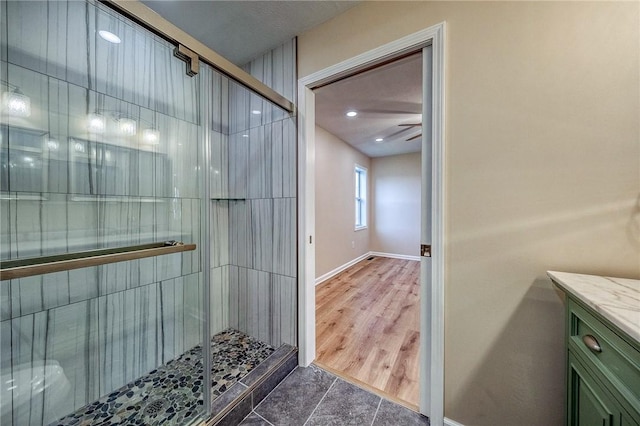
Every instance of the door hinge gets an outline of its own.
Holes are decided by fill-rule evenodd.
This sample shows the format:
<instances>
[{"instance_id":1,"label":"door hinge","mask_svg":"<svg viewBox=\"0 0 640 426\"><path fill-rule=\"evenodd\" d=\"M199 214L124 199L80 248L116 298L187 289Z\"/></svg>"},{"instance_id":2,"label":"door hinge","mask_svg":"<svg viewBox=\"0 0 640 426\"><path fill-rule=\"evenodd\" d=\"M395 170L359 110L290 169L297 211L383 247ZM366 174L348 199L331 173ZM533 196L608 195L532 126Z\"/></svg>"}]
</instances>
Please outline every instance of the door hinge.
<instances>
[{"instance_id":1,"label":"door hinge","mask_svg":"<svg viewBox=\"0 0 640 426\"><path fill-rule=\"evenodd\" d=\"M431 245L422 244L420 252L422 257L431 257Z\"/></svg>"}]
</instances>

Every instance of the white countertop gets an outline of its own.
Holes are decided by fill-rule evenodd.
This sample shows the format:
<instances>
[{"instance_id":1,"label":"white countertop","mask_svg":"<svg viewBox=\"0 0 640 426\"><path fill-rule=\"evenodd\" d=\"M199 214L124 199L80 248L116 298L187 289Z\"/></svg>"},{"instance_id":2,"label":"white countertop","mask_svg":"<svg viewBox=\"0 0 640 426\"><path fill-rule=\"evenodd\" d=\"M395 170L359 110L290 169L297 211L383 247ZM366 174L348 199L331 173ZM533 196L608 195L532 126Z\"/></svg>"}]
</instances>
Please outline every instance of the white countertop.
<instances>
[{"instance_id":1,"label":"white countertop","mask_svg":"<svg viewBox=\"0 0 640 426\"><path fill-rule=\"evenodd\" d=\"M560 288L569 293L606 318L636 341L640 343L640 280L607 277L552 271L547 271L549 276Z\"/></svg>"}]
</instances>

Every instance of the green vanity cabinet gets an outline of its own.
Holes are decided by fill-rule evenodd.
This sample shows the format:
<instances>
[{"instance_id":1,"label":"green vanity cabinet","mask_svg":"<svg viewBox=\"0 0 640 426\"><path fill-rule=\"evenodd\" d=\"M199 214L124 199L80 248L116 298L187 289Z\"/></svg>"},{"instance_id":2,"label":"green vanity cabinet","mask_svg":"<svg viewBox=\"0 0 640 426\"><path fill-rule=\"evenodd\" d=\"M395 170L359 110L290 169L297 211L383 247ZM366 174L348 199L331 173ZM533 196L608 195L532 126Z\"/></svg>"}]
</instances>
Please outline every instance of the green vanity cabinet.
<instances>
[{"instance_id":1,"label":"green vanity cabinet","mask_svg":"<svg viewBox=\"0 0 640 426\"><path fill-rule=\"evenodd\" d=\"M567 384L568 388L567 399L567 426L640 426L640 344L624 333L599 314L581 303L570 294L567 294Z\"/></svg>"},{"instance_id":2,"label":"green vanity cabinet","mask_svg":"<svg viewBox=\"0 0 640 426\"><path fill-rule=\"evenodd\" d=\"M609 396L607 392L588 374L584 366L569 352L568 363L568 381L569 385L568 392L568 424L572 425L593 426L611 426L619 423L614 420L619 409L615 403Z\"/></svg>"}]
</instances>

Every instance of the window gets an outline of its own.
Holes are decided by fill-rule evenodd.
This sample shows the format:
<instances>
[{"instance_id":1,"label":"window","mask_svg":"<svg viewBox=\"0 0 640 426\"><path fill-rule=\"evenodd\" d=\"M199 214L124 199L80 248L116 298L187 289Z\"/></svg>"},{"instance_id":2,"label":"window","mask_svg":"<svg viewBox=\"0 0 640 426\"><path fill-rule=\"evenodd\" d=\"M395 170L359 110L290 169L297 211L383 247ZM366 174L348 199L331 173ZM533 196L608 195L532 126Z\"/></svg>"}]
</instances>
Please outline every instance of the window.
<instances>
[{"instance_id":1,"label":"window","mask_svg":"<svg viewBox=\"0 0 640 426\"><path fill-rule=\"evenodd\" d=\"M367 169L357 165L355 167L355 230L366 228L367 224L367 211L366 204L367 182Z\"/></svg>"}]
</instances>

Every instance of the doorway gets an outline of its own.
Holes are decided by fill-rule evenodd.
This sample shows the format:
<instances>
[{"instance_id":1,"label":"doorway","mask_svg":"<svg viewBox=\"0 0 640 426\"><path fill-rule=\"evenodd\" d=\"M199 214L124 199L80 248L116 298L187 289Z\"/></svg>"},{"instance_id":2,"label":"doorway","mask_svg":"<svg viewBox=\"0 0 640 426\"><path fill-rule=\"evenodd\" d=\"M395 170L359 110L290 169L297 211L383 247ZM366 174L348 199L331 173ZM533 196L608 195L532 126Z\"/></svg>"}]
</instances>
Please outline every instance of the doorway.
<instances>
[{"instance_id":1,"label":"doorway","mask_svg":"<svg viewBox=\"0 0 640 426\"><path fill-rule=\"evenodd\" d=\"M421 176L423 61L421 49L416 52L314 89L316 121L315 146L315 172L316 364L342 377L418 411L420 279Z\"/></svg>"},{"instance_id":2,"label":"doorway","mask_svg":"<svg viewBox=\"0 0 640 426\"><path fill-rule=\"evenodd\" d=\"M423 225L421 229L422 252L430 257L421 257L421 284L420 331L421 337L420 358L421 372L419 381L420 393L420 411L430 417L432 423L441 424L444 419L444 228L444 43L445 23L427 29L395 41L300 79L298 84L299 150L299 278L299 327L300 365L309 365L316 357L315 338L315 248L314 244L315 224L314 210L315 102L312 89L431 45L431 55L424 55L424 69L432 70L431 76L424 86L423 99L423 131L431 135L429 149L423 149L422 162L431 166L429 183L423 173Z\"/></svg>"}]
</instances>

